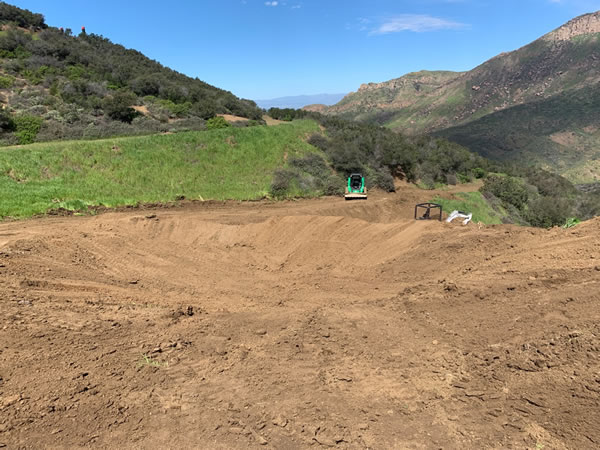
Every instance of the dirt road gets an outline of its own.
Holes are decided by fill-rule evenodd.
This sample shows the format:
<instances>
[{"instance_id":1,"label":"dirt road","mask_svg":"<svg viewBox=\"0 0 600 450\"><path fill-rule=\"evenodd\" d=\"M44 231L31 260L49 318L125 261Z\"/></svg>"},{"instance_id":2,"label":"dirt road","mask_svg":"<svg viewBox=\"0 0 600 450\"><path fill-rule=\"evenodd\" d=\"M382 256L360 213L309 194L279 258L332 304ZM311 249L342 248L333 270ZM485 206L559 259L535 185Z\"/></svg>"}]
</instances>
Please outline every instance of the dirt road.
<instances>
[{"instance_id":1,"label":"dirt road","mask_svg":"<svg viewBox=\"0 0 600 450\"><path fill-rule=\"evenodd\" d=\"M414 203L430 199L430 194L404 186L397 194L377 194L365 202L345 202L337 198L275 203L196 204L175 208L107 213L92 217L61 217L0 224L0 447L203 448L592 448L600 446L600 218L568 230L450 224L412 220Z\"/></svg>"}]
</instances>

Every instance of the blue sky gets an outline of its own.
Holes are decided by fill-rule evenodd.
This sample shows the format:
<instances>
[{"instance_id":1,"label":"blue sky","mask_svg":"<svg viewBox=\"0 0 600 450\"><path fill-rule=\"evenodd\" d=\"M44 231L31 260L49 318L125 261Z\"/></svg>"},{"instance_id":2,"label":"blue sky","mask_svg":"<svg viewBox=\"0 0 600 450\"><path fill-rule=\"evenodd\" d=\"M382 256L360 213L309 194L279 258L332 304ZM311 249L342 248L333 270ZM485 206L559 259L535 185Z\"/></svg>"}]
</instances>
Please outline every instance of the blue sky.
<instances>
[{"instance_id":1,"label":"blue sky","mask_svg":"<svg viewBox=\"0 0 600 450\"><path fill-rule=\"evenodd\" d=\"M469 70L501 52L514 50L534 40L580 14L600 10L600 0L376 0L364 1L342 0L174 0L170 2L159 0L7 0L11 4L44 14L48 25L69 28L76 32L85 24L87 31L103 35L112 41L137 50L171 68L231 92L243 98L265 99L292 95L355 92L362 83L386 81L417 70Z\"/></svg>"}]
</instances>

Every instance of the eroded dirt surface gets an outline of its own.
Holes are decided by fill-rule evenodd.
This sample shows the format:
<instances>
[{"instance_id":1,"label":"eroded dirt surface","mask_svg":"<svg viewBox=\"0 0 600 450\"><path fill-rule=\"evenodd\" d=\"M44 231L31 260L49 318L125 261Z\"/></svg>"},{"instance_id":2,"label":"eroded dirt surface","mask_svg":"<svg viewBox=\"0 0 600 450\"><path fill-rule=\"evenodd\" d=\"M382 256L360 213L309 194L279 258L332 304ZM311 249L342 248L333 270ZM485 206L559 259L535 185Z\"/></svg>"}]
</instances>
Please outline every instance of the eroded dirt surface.
<instances>
[{"instance_id":1,"label":"eroded dirt surface","mask_svg":"<svg viewBox=\"0 0 600 450\"><path fill-rule=\"evenodd\" d=\"M0 224L0 447L207 448L592 448L600 446L600 220L589 221L570 230L448 224L412 220L414 203L428 200L431 194L404 187L396 194L378 194L364 202L348 202L335 198L294 202L197 205L163 210L108 213L92 217L61 217Z\"/></svg>"}]
</instances>

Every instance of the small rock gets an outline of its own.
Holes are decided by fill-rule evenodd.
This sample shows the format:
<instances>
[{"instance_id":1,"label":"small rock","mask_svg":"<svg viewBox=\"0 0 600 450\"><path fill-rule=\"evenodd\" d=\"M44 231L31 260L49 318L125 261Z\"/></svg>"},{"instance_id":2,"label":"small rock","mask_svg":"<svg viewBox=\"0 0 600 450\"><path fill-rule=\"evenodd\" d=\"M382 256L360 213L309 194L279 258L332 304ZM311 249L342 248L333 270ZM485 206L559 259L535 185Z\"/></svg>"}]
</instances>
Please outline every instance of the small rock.
<instances>
[{"instance_id":1,"label":"small rock","mask_svg":"<svg viewBox=\"0 0 600 450\"><path fill-rule=\"evenodd\" d=\"M452 282L446 282L444 285L444 290L450 292L459 290L456 284Z\"/></svg>"},{"instance_id":2,"label":"small rock","mask_svg":"<svg viewBox=\"0 0 600 450\"><path fill-rule=\"evenodd\" d=\"M432 343L434 345L438 345L439 341L438 343L438 340L433 340Z\"/></svg>"},{"instance_id":3,"label":"small rock","mask_svg":"<svg viewBox=\"0 0 600 450\"><path fill-rule=\"evenodd\" d=\"M1 399L0 400L0 409L5 408L11 406L16 403L21 399L21 396L17 394L18 395L11 396Z\"/></svg>"},{"instance_id":4,"label":"small rock","mask_svg":"<svg viewBox=\"0 0 600 450\"><path fill-rule=\"evenodd\" d=\"M359 430L363 430L363 431L368 429L369 427L370 426L366 423L360 423L362 424L358 424L358 426L357 426Z\"/></svg>"},{"instance_id":5,"label":"small rock","mask_svg":"<svg viewBox=\"0 0 600 450\"><path fill-rule=\"evenodd\" d=\"M255 333L257 335L263 336L267 334L267 330L265 329L258 329L260 330L256 330Z\"/></svg>"},{"instance_id":6,"label":"small rock","mask_svg":"<svg viewBox=\"0 0 600 450\"><path fill-rule=\"evenodd\" d=\"M280 415L279 415L272 421L273 425L275 425L283 428L287 426L288 422L287 418L283 417Z\"/></svg>"},{"instance_id":7,"label":"small rock","mask_svg":"<svg viewBox=\"0 0 600 450\"><path fill-rule=\"evenodd\" d=\"M148 214L150 215L146 215L145 218L148 219L153 219L157 217L157 215L155 214Z\"/></svg>"}]
</instances>

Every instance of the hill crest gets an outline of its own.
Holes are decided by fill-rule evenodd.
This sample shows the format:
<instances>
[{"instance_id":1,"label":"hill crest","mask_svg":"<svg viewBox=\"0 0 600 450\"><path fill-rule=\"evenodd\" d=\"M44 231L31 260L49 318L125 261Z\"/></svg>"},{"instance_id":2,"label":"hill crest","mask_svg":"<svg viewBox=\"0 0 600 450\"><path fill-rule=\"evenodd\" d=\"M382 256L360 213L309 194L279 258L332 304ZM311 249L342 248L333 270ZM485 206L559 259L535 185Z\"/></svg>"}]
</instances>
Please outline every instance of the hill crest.
<instances>
[{"instance_id":1,"label":"hill crest","mask_svg":"<svg viewBox=\"0 0 600 450\"><path fill-rule=\"evenodd\" d=\"M253 101L241 99L231 93L168 68L137 51L112 42L103 36L83 31L76 37L71 31L47 26L42 16L0 1L0 100L0 145L25 144L30 142L63 139L96 138L173 131L203 129L206 120L221 114L230 114L262 121L262 112Z\"/></svg>"},{"instance_id":2,"label":"hill crest","mask_svg":"<svg viewBox=\"0 0 600 450\"><path fill-rule=\"evenodd\" d=\"M566 41L573 39L574 37L587 34L600 33L600 11L582 15L575 18L553 31L543 36L542 39L553 42Z\"/></svg>"}]
</instances>

